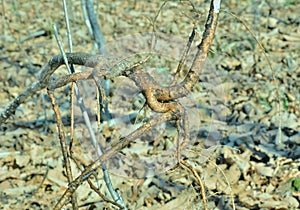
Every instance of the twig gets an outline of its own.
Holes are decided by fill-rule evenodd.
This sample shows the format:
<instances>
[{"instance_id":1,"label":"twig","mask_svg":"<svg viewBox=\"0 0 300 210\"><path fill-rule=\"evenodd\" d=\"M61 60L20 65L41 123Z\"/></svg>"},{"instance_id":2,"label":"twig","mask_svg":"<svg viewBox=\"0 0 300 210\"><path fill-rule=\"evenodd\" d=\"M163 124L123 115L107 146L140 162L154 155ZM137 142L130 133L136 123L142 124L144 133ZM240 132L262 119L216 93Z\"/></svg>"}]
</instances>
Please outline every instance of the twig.
<instances>
[{"instance_id":1,"label":"twig","mask_svg":"<svg viewBox=\"0 0 300 210\"><path fill-rule=\"evenodd\" d=\"M68 43L70 53L74 52L73 51L72 38L72 36L70 30L70 26L69 22L68 13L66 2L66 0L63 0L63 6L65 18L66 25L67 29Z\"/></svg>"},{"instance_id":2,"label":"twig","mask_svg":"<svg viewBox=\"0 0 300 210\"><path fill-rule=\"evenodd\" d=\"M275 72L271 64L271 62L266 52L266 50L263 46L262 44L255 35L254 33L245 21L239 17L234 14L234 13L223 10L221 10L229 14L235 18L242 24L255 40L258 45L262 51L263 54L266 59L272 73L272 78L275 83L276 81L276 79ZM275 91L277 103L278 121L278 129L277 133L276 142L277 144L281 144L282 133L282 129L281 110L281 103L279 91L279 86L277 83Z\"/></svg>"},{"instance_id":3,"label":"twig","mask_svg":"<svg viewBox=\"0 0 300 210\"><path fill-rule=\"evenodd\" d=\"M196 179L197 183L199 184L202 198L204 209L207 210L207 200L205 192L205 188L203 183L197 171L189 164L186 161L182 160L181 159L180 163L190 170Z\"/></svg>"},{"instance_id":4,"label":"twig","mask_svg":"<svg viewBox=\"0 0 300 210\"><path fill-rule=\"evenodd\" d=\"M41 189L42 189L43 186L46 179L48 175L49 170L49 166L47 166L46 171L44 175L42 180L37 188L37 189L34 190L33 194L35 194Z\"/></svg>"},{"instance_id":5,"label":"twig","mask_svg":"<svg viewBox=\"0 0 300 210\"><path fill-rule=\"evenodd\" d=\"M87 12L89 19L93 32L94 39L97 44L98 48L100 54L105 55L107 54L106 49L106 44L105 39L98 23L96 14L95 14L93 6L93 0L86 0L86 6Z\"/></svg>"},{"instance_id":6,"label":"twig","mask_svg":"<svg viewBox=\"0 0 300 210\"><path fill-rule=\"evenodd\" d=\"M28 87L19 94L9 105L5 107L0 116L0 125L6 121L10 116L15 114L16 109L23 103L24 103L26 99L47 86L48 81L44 80L42 81L34 82L32 85Z\"/></svg>"},{"instance_id":7,"label":"twig","mask_svg":"<svg viewBox=\"0 0 300 210\"><path fill-rule=\"evenodd\" d=\"M71 183L70 183L69 187L65 192L56 205L54 209L61 209L68 200L70 197L81 184L84 180L83 178L91 171L100 167L101 167L101 164L112 157L124 148L126 147L133 141L142 134L148 131L154 126L172 120L174 116L169 112L161 115L155 118L150 119L149 121L139 128L127 136L122 138L108 149L106 151L101 157L91 164L85 168L85 170Z\"/></svg>"},{"instance_id":8,"label":"twig","mask_svg":"<svg viewBox=\"0 0 300 210\"><path fill-rule=\"evenodd\" d=\"M155 95L158 100L164 101L175 99L187 94L196 82L198 80L198 76L204 64L206 56L203 54L207 53L212 41L216 26L218 13L218 9L216 9L214 13L213 0L211 5L210 11L203 36L203 40L198 47L198 51L197 55L189 72L185 80L176 86L165 87L161 87L157 85L152 85L156 88ZM41 71L39 75L39 82L34 82L31 86L27 88L13 101L4 109L0 116L0 124L1 124L14 113L18 106L22 103L29 97L36 92L46 87L49 82L49 78L58 67L64 63L62 55L58 55L52 57ZM95 67L100 64L107 59L102 56L93 56L89 54L81 53L72 53L70 54L66 54L69 63L74 64L83 65L89 67ZM123 74L128 76L131 72L127 73L128 69L129 71L127 64L122 63L122 70L119 69L120 66L116 66L116 70L112 70L111 72L102 72L96 71L93 73L100 74L99 76L104 76L108 75L113 77L114 76L122 75ZM215 6L219 8L220 4ZM219 1L216 2L220 3Z\"/></svg>"},{"instance_id":9,"label":"twig","mask_svg":"<svg viewBox=\"0 0 300 210\"><path fill-rule=\"evenodd\" d=\"M100 55L108 55L106 48L106 42L103 34L98 23L97 16L95 13L93 0L86 0L86 9L88 16L89 21L92 31L92 35L98 48L98 50ZM99 90L100 94L99 96L100 104L100 110L102 118L102 121L106 120L110 120L113 118L112 117L108 109L108 101L106 100L105 99L108 94L109 96L110 82L110 81L106 79L106 80L101 79L99 82L103 84L104 88L102 89L106 90L104 92Z\"/></svg>"},{"instance_id":10,"label":"twig","mask_svg":"<svg viewBox=\"0 0 300 210\"><path fill-rule=\"evenodd\" d=\"M27 98L31 97L32 95L48 86L51 76L60 66L64 64L63 56L60 54L49 59L49 60L39 73L38 77L37 77L39 81L35 82L24 90L7 106L3 110L0 115L0 125L6 121L9 117L13 115L19 106L27 100ZM107 59L102 56L97 55L95 56L85 53L66 53L66 56L69 63L72 64L80 65L93 68L100 64L102 60L107 61Z\"/></svg>"},{"instance_id":11,"label":"twig","mask_svg":"<svg viewBox=\"0 0 300 210\"><path fill-rule=\"evenodd\" d=\"M72 151L71 153L72 150L72 146L74 141L74 93L75 83L72 83L70 93L70 143L69 150L71 155Z\"/></svg>"},{"instance_id":12,"label":"twig","mask_svg":"<svg viewBox=\"0 0 300 210\"><path fill-rule=\"evenodd\" d=\"M88 17L87 12L85 0L81 0L81 5L83 17L85 23L88 29L90 36L93 37L93 32L90 21ZM93 42L93 49L97 49L97 45L96 42Z\"/></svg>"},{"instance_id":13,"label":"twig","mask_svg":"<svg viewBox=\"0 0 300 210\"><path fill-rule=\"evenodd\" d=\"M236 209L234 199L233 192L230 184L229 181L224 172L218 165L213 162L209 161L211 163L218 169L219 169L222 174L223 175L228 186L230 191L230 197L232 204L232 206L233 210L234 210Z\"/></svg>"},{"instance_id":14,"label":"twig","mask_svg":"<svg viewBox=\"0 0 300 210\"><path fill-rule=\"evenodd\" d=\"M70 164L68 148L66 143L64 130L62 121L61 120L61 116L59 110L59 108L56 102L55 95L54 97L53 91L49 90L47 91L52 103L53 109L55 113L59 135L60 142L64 161L67 175L68 182L70 183L73 181L71 168ZM78 206L76 196L75 194L72 194L72 203L73 209L78 209Z\"/></svg>"},{"instance_id":15,"label":"twig","mask_svg":"<svg viewBox=\"0 0 300 210\"><path fill-rule=\"evenodd\" d=\"M93 145L96 149L98 157L102 156L103 151L102 147L97 142L97 140L94 132L91 125L91 122L88 115L82 98L80 92L76 83L75 84L75 91L83 116L84 116L84 120L90 134ZM115 201L121 205L126 209L126 206L122 198L119 197L118 193L114 190L110 177L108 173L107 168L105 162L104 164L103 162L101 167L103 171L104 175L104 179L107 187L110 193L114 200ZM60 51L63 56L65 64L70 73L74 73L74 70L72 71L69 66L67 57L63 49L63 47L60 39L59 38L57 29L55 23L53 26L55 37L59 46ZM51 85L47 87L49 88L53 88Z\"/></svg>"},{"instance_id":16,"label":"twig","mask_svg":"<svg viewBox=\"0 0 300 210\"><path fill-rule=\"evenodd\" d=\"M81 5L84 21L85 19L85 23L88 29L90 35L93 36L93 33L90 21L88 17L87 12L85 0L81 0Z\"/></svg>"},{"instance_id":17,"label":"twig","mask_svg":"<svg viewBox=\"0 0 300 210\"><path fill-rule=\"evenodd\" d=\"M93 175L94 175L95 179L96 177L97 179L96 174L94 170L91 170L90 172L85 175L86 176L82 178L82 182L83 180L87 180L89 185L90 185L90 188L96 192L103 200L104 201L112 204L115 205L121 209L123 209L123 207L119 204L105 197L105 195L101 193L97 187L93 184L90 177ZM83 170L81 166L80 166L76 159L74 159L71 155L71 160L72 158L78 168L82 173Z\"/></svg>"},{"instance_id":18,"label":"twig","mask_svg":"<svg viewBox=\"0 0 300 210\"><path fill-rule=\"evenodd\" d=\"M39 81L33 86L35 91L39 90L47 86L51 89L55 89L60 85L64 85L71 81L75 81L79 78L91 79L96 77L111 78L122 75L131 78L141 90L146 99L149 106L153 111L162 113L155 118L150 119L149 121L127 136L122 138L115 144L98 158L95 162L88 166L70 185L55 207L55 209L60 209L68 200L73 194L80 184L87 179L92 171L103 166L104 162L120 151L145 132L149 131L153 127L167 121L183 119L183 124L186 119L183 107L175 100L184 96L190 92L194 85L198 81L198 77L204 65L209 49L211 45L216 27L220 4L219 0L212 0L201 43L198 46L198 51L191 68L187 74L186 78L181 83L167 87L161 87L151 76L151 75L143 70L140 65L147 60L131 61L126 59L116 63L109 64L110 69L108 70L103 56L92 56L88 54L78 53L71 53L63 55L58 55L51 58L41 72L39 76ZM57 68L65 62L67 64L77 64L95 68L93 71L68 75L49 83L50 77ZM27 92L23 93L6 108L4 113L1 114L0 122L8 118L16 109L19 104L20 98L24 102L26 98L35 93L29 89ZM183 125L185 136L189 136L184 124Z\"/></svg>"},{"instance_id":19,"label":"twig","mask_svg":"<svg viewBox=\"0 0 300 210\"><path fill-rule=\"evenodd\" d=\"M162 112L163 114L159 116L155 119L152 119L147 123L142 126L126 137L120 139L120 141L113 145L111 149L107 150L101 157L92 164L86 168L84 172L73 182L70 188L68 188L64 195L57 204L58 207L64 204L70 196L77 188L81 183L80 179L89 171L97 168L100 164L114 155L119 151L126 147L129 143L135 139L143 133L147 131L154 126L173 119L177 120L179 117L173 114L180 112L179 109L178 104L174 102L164 103L159 102L156 96L157 96L156 88L161 88L155 82L153 78L148 74L140 69L140 66L137 64L136 68L132 67L126 70L126 69L117 73L122 73L134 80L140 88L147 88L143 90L144 94L147 100L148 105L156 112ZM98 71L94 72L100 76L104 73L98 70ZM211 39L214 37L210 35ZM209 29L210 25L206 28ZM67 76L64 80L68 79ZM211 8L214 9L213 5Z\"/></svg>"},{"instance_id":20,"label":"twig","mask_svg":"<svg viewBox=\"0 0 300 210\"><path fill-rule=\"evenodd\" d=\"M39 37L47 34L48 33L44 30L39 30L41 31L38 31L31 33L28 35L20 39L20 43L21 43L30 39Z\"/></svg>"},{"instance_id":21,"label":"twig","mask_svg":"<svg viewBox=\"0 0 300 210\"><path fill-rule=\"evenodd\" d=\"M104 200L103 201L110 203L116 206L121 209L123 209L123 205L122 207L121 205L117 203L112 201L105 197L105 195L100 192L98 188L96 188L96 187L89 178L88 180L87 178L87 181L91 189L95 191L99 196L100 197Z\"/></svg>"},{"instance_id":22,"label":"twig","mask_svg":"<svg viewBox=\"0 0 300 210\"><path fill-rule=\"evenodd\" d=\"M174 75L173 82L172 80L172 85L174 85L178 82L177 81L179 78L180 71L181 71L186 60L186 58L190 50L190 48L195 36L195 27L194 27L190 36L188 42L181 58L177 67L177 69Z\"/></svg>"}]
</instances>

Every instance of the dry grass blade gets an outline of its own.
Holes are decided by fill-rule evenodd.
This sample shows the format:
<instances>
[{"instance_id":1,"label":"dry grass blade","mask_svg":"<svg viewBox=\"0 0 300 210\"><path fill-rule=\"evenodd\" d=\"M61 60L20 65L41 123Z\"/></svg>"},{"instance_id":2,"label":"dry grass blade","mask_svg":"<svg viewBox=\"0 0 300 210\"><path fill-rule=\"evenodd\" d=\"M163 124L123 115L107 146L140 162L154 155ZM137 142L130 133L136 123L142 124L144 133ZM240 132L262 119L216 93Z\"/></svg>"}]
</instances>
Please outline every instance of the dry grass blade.
<instances>
[{"instance_id":1,"label":"dry grass blade","mask_svg":"<svg viewBox=\"0 0 300 210\"><path fill-rule=\"evenodd\" d=\"M207 206L207 200L205 192L205 188L200 176L199 175L197 171L189 164L186 161L182 160L181 159L180 164L181 164L187 168L189 169L189 170L194 176L198 184L199 184L202 198L203 204L204 209L206 210L208 209Z\"/></svg>"}]
</instances>

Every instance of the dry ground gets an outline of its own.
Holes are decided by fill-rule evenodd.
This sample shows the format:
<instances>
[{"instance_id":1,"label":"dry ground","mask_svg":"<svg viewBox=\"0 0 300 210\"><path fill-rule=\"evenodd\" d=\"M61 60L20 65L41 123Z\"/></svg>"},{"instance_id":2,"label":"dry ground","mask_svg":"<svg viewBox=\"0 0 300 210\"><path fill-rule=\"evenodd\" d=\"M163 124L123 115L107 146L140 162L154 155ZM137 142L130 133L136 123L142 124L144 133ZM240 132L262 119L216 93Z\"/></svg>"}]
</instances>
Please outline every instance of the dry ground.
<instances>
[{"instance_id":1,"label":"dry ground","mask_svg":"<svg viewBox=\"0 0 300 210\"><path fill-rule=\"evenodd\" d=\"M300 205L300 68L300 5L296 0L286 1L279 0L267 1L246 0L242 1L230 0L223 3L222 8L242 18L265 48L274 71L271 71L266 58L252 36L240 22L224 11L221 12L218 26L210 57L210 70L214 71L218 80L217 84L207 78L207 85L217 85L217 90L204 93L211 100L210 109L217 112L217 118L209 119L212 127L218 130L217 134L218 146L203 153L195 147L197 155L187 160L196 168L203 181L208 202L207 209L232 209L232 197L237 209L298 209ZM56 126L49 100L45 90L37 93L24 104L20 106L13 117L0 127L0 208L5 209L51 209L66 189L67 184L63 166ZM56 23L66 48L67 42L62 6L59 1L19 1L2 1L1 13L0 62L0 111L26 87L36 80L37 72L53 55L59 54L59 50L52 33L51 24ZM129 209L203 209L200 189L192 174L186 168L178 168L173 171L142 179L137 179L112 175L112 181L115 187L120 189ZM144 42L143 38L132 38L134 34L151 32L152 28L148 20L156 15L163 2L155 1L100 1L97 9L102 30L109 46L116 46L116 39L124 40L118 50L122 56L127 55L128 49L122 52L122 48L130 48L130 53L141 52L135 43ZM188 2L168 2L162 10L156 24L156 31L161 33L164 45L160 44L161 50L164 54L175 58L184 46L193 26L193 21L198 17L199 25L197 31L201 34L209 5L200 1L192 1L198 12L198 16L191 9ZM80 1L72 1L69 11L75 52L93 52L93 43L83 19ZM102 201L85 183L77 192L81 209L115 209L110 205ZM68 130L69 124L69 87L64 87L55 92ZM75 147L73 152L75 157L83 164L89 161L82 158L81 147ZM108 195L99 173L100 190ZM58 76L67 74L63 67L54 75ZM222 127L213 126L215 121L223 122ZM196 101L203 96L194 91ZM119 83L114 82L112 86L116 92ZM168 75L168 70L162 69L162 75ZM201 138L207 134L198 134Z\"/></svg>"}]
</instances>

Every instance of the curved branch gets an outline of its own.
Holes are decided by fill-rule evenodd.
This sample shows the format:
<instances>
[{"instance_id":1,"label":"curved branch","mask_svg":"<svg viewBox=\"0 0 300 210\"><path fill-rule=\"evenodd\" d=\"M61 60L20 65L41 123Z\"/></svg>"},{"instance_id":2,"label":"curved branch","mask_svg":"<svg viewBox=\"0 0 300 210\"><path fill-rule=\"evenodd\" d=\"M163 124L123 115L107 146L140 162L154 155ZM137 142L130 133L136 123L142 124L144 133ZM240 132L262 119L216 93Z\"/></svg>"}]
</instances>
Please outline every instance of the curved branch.
<instances>
[{"instance_id":1,"label":"curved branch","mask_svg":"<svg viewBox=\"0 0 300 210\"><path fill-rule=\"evenodd\" d=\"M155 92L155 96L158 101L170 101L184 96L189 93L198 80L198 77L205 63L210 47L212 43L217 23L220 5L220 0L212 0L201 43L199 44L197 53L190 70L185 79L180 84L167 87L160 87L151 76L151 75L146 72L142 75L145 78L142 80L134 79L137 85L143 90L149 89L150 86ZM109 73L111 77L120 76L118 75L130 76L137 69L135 67L141 64L143 62L137 62L134 64L127 63L127 61L123 62L110 62L106 57L97 55L92 55L84 53L67 53L66 55L69 63L95 68L96 67L95 75L101 76L105 76ZM41 71L38 77L39 81L34 83L29 87L28 87L4 109L0 116L0 125L7 120L10 116L14 114L17 108L20 104L24 103L26 99L47 86L49 83L49 78L60 65L64 64L63 55L57 55L52 57ZM145 81L151 81L146 83Z\"/></svg>"},{"instance_id":2,"label":"curved branch","mask_svg":"<svg viewBox=\"0 0 300 210\"><path fill-rule=\"evenodd\" d=\"M14 114L16 110L19 106L20 105L26 101L26 99L30 97L37 92L43 89L48 85L50 77L58 67L64 64L63 56L61 55L56 55L51 58L43 68L40 73L38 77L39 81L35 82L30 86L25 89L6 107L4 109L0 115L0 125L6 121L10 116ZM69 63L74 64L85 65L90 67L94 67L95 66L97 62L93 62L94 59L91 59L92 56L90 54L80 53L68 53L67 56Z\"/></svg>"},{"instance_id":3,"label":"curved branch","mask_svg":"<svg viewBox=\"0 0 300 210\"><path fill-rule=\"evenodd\" d=\"M0 125L3 123L11 116L15 113L16 109L30 97L37 92L47 87L50 81L51 76L60 66L64 64L63 56L60 54L52 57L43 68L42 68L37 77L39 81L35 82L30 86L25 89L7 106L4 109L0 115ZM112 61L108 58L104 56L87 54L88 53L66 53L66 56L69 63L70 64L80 65L88 67L95 68L101 67L102 72L102 76L105 76L105 74L109 74L108 70L109 66L113 66L115 62ZM113 72L114 75L118 75L119 73Z\"/></svg>"},{"instance_id":4,"label":"curved branch","mask_svg":"<svg viewBox=\"0 0 300 210\"><path fill-rule=\"evenodd\" d=\"M89 176L90 172L102 166L101 165L101 164L115 155L124 148L126 147L137 138L147 131L151 129L154 126L159 125L164 122L169 121L177 118L171 112L167 112L155 118L150 119L149 121L133 132L127 136L122 138L110 148L99 158L93 163L86 167L84 171L72 182L69 184L68 188L61 197L60 199L54 208L54 210L56 210L61 209L64 205L70 198L70 197L85 180Z\"/></svg>"}]
</instances>

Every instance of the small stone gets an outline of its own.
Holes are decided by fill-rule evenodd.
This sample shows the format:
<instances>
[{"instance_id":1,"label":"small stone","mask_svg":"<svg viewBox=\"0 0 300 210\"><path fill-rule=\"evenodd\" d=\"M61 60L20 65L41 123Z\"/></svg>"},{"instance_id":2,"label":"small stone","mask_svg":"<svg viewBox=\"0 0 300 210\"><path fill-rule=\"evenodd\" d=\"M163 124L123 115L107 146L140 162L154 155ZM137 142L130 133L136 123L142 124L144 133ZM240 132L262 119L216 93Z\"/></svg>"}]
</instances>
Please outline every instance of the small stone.
<instances>
[{"instance_id":1,"label":"small stone","mask_svg":"<svg viewBox=\"0 0 300 210\"><path fill-rule=\"evenodd\" d=\"M294 96L289 93L285 94L287 95L288 100L292 102L296 100L295 97L296 96Z\"/></svg>"},{"instance_id":2,"label":"small stone","mask_svg":"<svg viewBox=\"0 0 300 210\"><path fill-rule=\"evenodd\" d=\"M290 141L297 144L300 144L300 132L297 133L297 134L290 136Z\"/></svg>"},{"instance_id":3,"label":"small stone","mask_svg":"<svg viewBox=\"0 0 300 210\"><path fill-rule=\"evenodd\" d=\"M277 27L277 22L279 21L275 18L270 17L268 20L268 27L271 29L273 29Z\"/></svg>"},{"instance_id":4,"label":"small stone","mask_svg":"<svg viewBox=\"0 0 300 210\"><path fill-rule=\"evenodd\" d=\"M241 112L239 113L238 122L243 122L247 116L244 112Z\"/></svg>"},{"instance_id":5,"label":"small stone","mask_svg":"<svg viewBox=\"0 0 300 210\"><path fill-rule=\"evenodd\" d=\"M297 199L295 197L287 196L285 199L289 205L290 206L296 208L298 208L300 204L299 203Z\"/></svg>"},{"instance_id":6,"label":"small stone","mask_svg":"<svg viewBox=\"0 0 300 210\"><path fill-rule=\"evenodd\" d=\"M258 79L262 79L263 77L261 74L257 73L256 72L255 77Z\"/></svg>"},{"instance_id":7,"label":"small stone","mask_svg":"<svg viewBox=\"0 0 300 210\"><path fill-rule=\"evenodd\" d=\"M272 193L274 191L275 187L271 184L269 184L266 188L266 193Z\"/></svg>"},{"instance_id":8,"label":"small stone","mask_svg":"<svg viewBox=\"0 0 300 210\"><path fill-rule=\"evenodd\" d=\"M26 155L21 155L23 156L16 156L16 164L20 167L24 167L28 164L30 160L30 156Z\"/></svg>"},{"instance_id":9,"label":"small stone","mask_svg":"<svg viewBox=\"0 0 300 210\"><path fill-rule=\"evenodd\" d=\"M165 193L164 196L165 196L165 200L170 200L171 199L171 195L169 193Z\"/></svg>"},{"instance_id":10,"label":"small stone","mask_svg":"<svg viewBox=\"0 0 300 210\"><path fill-rule=\"evenodd\" d=\"M274 169L273 169L270 167L265 166L263 163L257 163L255 166L257 173L264 176L271 177L273 176Z\"/></svg>"},{"instance_id":11,"label":"small stone","mask_svg":"<svg viewBox=\"0 0 300 210\"><path fill-rule=\"evenodd\" d=\"M244 113L246 113L249 117L250 112L253 111L253 107L252 104L248 102L249 103L247 103L243 105L243 109Z\"/></svg>"}]
</instances>

